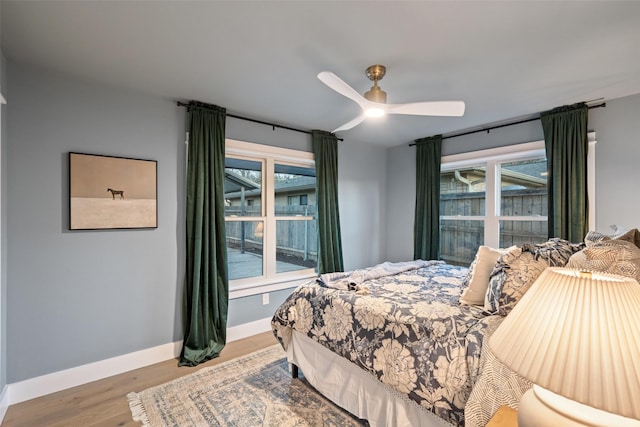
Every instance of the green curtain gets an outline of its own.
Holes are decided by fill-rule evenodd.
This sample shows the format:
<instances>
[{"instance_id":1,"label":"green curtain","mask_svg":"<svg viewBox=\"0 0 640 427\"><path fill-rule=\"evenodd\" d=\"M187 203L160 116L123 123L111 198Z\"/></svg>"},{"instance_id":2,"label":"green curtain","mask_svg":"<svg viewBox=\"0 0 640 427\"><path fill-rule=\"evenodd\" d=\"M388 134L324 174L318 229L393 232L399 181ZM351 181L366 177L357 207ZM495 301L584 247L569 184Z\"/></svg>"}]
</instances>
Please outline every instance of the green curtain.
<instances>
[{"instance_id":1,"label":"green curtain","mask_svg":"<svg viewBox=\"0 0 640 427\"><path fill-rule=\"evenodd\" d=\"M587 122L588 118L588 108L583 102L569 106L565 106L541 113L541 120L544 133L546 153L548 165L548 231L549 237L556 237L568 240L575 243L582 242L588 230L587 158L588 150Z\"/></svg>"},{"instance_id":2,"label":"green curtain","mask_svg":"<svg viewBox=\"0 0 640 427\"><path fill-rule=\"evenodd\" d=\"M439 237L440 175L442 135L416 140L417 151L416 156L416 194L414 224L414 259L432 260L439 259Z\"/></svg>"},{"instance_id":3,"label":"green curtain","mask_svg":"<svg viewBox=\"0 0 640 427\"><path fill-rule=\"evenodd\" d=\"M183 316L184 338L179 366L193 366L218 356L226 343L226 328L229 296L224 210L225 127L226 117L226 109L219 107L191 101L189 105L190 121L187 170L186 231L186 273L183 298Z\"/></svg>"},{"instance_id":4,"label":"green curtain","mask_svg":"<svg viewBox=\"0 0 640 427\"><path fill-rule=\"evenodd\" d=\"M312 133L312 138L316 169L316 192L318 244L318 272L322 274L332 272L344 272L338 199L338 141L336 136L329 132L314 130Z\"/></svg>"}]
</instances>

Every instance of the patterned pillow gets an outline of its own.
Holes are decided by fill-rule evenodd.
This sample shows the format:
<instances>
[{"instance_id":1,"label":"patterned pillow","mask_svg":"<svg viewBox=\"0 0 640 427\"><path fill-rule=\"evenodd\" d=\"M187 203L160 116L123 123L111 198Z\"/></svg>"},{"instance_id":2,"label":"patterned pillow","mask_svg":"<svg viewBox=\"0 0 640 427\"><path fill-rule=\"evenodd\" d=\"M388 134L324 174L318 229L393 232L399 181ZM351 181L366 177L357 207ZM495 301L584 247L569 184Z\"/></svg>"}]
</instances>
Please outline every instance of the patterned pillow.
<instances>
[{"instance_id":1,"label":"patterned pillow","mask_svg":"<svg viewBox=\"0 0 640 427\"><path fill-rule=\"evenodd\" d=\"M497 249L486 246L480 246L465 278L462 284L465 289L460 298L460 303L470 305L484 305L484 301L488 286L490 277L493 270L498 259L509 251L515 248L515 246L507 249Z\"/></svg>"},{"instance_id":2,"label":"patterned pillow","mask_svg":"<svg viewBox=\"0 0 640 427\"><path fill-rule=\"evenodd\" d=\"M485 301L484 309L505 316L509 313L540 275L544 269L550 266L555 267L564 267L573 254L584 248L584 244L573 244L563 239L553 238L542 244L525 244L505 255L497 262L491 277L489 287Z\"/></svg>"},{"instance_id":3,"label":"patterned pillow","mask_svg":"<svg viewBox=\"0 0 640 427\"><path fill-rule=\"evenodd\" d=\"M567 264L567 267L581 269L611 273L633 278L640 282L640 248L630 241L625 239L619 238L615 239L603 240L588 247L572 256Z\"/></svg>"},{"instance_id":4,"label":"patterned pillow","mask_svg":"<svg viewBox=\"0 0 640 427\"><path fill-rule=\"evenodd\" d=\"M499 299L506 277L506 271L511 269L511 264L522 256L522 247L516 247L498 259L491 274L487 291L485 295L484 310L494 313L497 312L499 304Z\"/></svg>"},{"instance_id":5,"label":"patterned pillow","mask_svg":"<svg viewBox=\"0 0 640 427\"><path fill-rule=\"evenodd\" d=\"M587 234L584 239L585 245L588 247L599 242L612 239L616 237L615 236L606 234L604 233L593 230L589 230Z\"/></svg>"},{"instance_id":6,"label":"patterned pillow","mask_svg":"<svg viewBox=\"0 0 640 427\"><path fill-rule=\"evenodd\" d=\"M614 233L609 235L593 230L589 231L585 237L584 241L587 247L589 247L600 242L605 241L617 239L629 241L640 247L640 231L636 229L625 230L616 226Z\"/></svg>"},{"instance_id":7,"label":"patterned pillow","mask_svg":"<svg viewBox=\"0 0 640 427\"><path fill-rule=\"evenodd\" d=\"M640 231L637 229L631 229L625 233L615 238L617 240L627 241L634 244L635 246L640 248Z\"/></svg>"}]
</instances>

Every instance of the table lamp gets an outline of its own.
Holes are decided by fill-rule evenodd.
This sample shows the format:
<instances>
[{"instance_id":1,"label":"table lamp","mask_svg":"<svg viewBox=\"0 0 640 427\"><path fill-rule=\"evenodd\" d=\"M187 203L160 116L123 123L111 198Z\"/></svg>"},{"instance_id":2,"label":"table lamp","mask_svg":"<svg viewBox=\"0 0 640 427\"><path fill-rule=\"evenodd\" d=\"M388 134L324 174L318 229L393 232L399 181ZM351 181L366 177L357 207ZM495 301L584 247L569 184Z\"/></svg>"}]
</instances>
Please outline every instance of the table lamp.
<instances>
[{"instance_id":1,"label":"table lamp","mask_svg":"<svg viewBox=\"0 0 640 427\"><path fill-rule=\"evenodd\" d=\"M255 229L254 236L258 238L262 238L264 234L264 221L259 221Z\"/></svg>"},{"instance_id":2,"label":"table lamp","mask_svg":"<svg viewBox=\"0 0 640 427\"><path fill-rule=\"evenodd\" d=\"M518 417L518 426L640 426L640 284L634 279L615 275L564 268L547 268L504 320L489 340L490 349L501 362L533 383L533 388L527 391L520 401Z\"/></svg>"}]
</instances>

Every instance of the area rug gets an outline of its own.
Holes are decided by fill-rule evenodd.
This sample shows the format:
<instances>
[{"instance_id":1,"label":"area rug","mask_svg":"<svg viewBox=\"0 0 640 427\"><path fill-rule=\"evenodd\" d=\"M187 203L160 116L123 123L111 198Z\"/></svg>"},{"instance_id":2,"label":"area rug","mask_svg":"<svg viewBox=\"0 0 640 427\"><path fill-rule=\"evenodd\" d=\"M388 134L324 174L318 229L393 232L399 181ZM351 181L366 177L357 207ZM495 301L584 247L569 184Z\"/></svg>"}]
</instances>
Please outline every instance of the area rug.
<instances>
[{"instance_id":1,"label":"area rug","mask_svg":"<svg viewBox=\"0 0 640 427\"><path fill-rule=\"evenodd\" d=\"M193 426L248 427L267 426L271 427L366 426L366 422L357 419L322 396L302 378L293 379L289 372L285 354L279 344L248 355L206 368L164 384L136 393L129 393L127 397L134 421L140 421L143 426L156 427L175 426L184 427Z\"/></svg>"}]
</instances>

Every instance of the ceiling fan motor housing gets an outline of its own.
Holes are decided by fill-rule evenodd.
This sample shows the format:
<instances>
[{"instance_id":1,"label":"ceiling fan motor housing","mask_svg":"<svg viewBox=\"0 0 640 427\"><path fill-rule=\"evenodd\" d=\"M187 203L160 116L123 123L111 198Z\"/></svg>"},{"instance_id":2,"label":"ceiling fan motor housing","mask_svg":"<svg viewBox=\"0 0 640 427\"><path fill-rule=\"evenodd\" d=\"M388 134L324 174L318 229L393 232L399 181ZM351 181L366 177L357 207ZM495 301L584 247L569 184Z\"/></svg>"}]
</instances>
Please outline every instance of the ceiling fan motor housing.
<instances>
[{"instance_id":1,"label":"ceiling fan motor housing","mask_svg":"<svg viewBox=\"0 0 640 427\"><path fill-rule=\"evenodd\" d=\"M382 65L372 65L366 69L366 74L368 78L374 82L374 84L369 91L364 94L365 99L373 102L382 103L386 103L387 96L386 92L380 89L377 83L383 78L386 72L386 67Z\"/></svg>"},{"instance_id":2,"label":"ceiling fan motor housing","mask_svg":"<svg viewBox=\"0 0 640 427\"><path fill-rule=\"evenodd\" d=\"M387 94L378 87L377 84L373 84L375 85L368 91L364 94L364 97L368 100L373 102L382 103L386 103Z\"/></svg>"}]
</instances>

